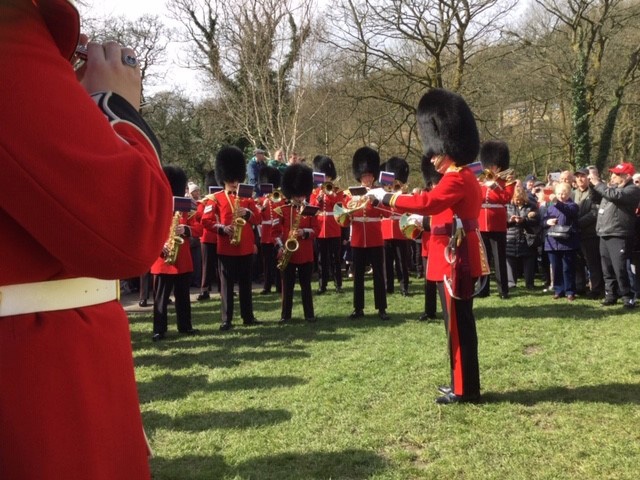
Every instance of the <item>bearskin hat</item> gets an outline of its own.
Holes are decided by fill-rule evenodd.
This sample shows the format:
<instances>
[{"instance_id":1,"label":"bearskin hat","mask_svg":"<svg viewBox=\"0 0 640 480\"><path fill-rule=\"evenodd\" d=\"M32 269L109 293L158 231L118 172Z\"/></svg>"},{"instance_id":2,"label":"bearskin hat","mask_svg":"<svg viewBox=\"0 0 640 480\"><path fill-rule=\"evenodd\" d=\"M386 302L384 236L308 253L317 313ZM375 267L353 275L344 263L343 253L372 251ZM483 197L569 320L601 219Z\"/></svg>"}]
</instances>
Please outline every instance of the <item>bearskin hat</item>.
<instances>
[{"instance_id":1,"label":"bearskin hat","mask_svg":"<svg viewBox=\"0 0 640 480\"><path fill-rule=\"evenodd\" d=\"M215 172L216 179L220 185L224 185L224 182L235 182L233 181L243 182L246 175L246 166L244 154L240 149L234 146L226 146L221 148L216 157Z\"/></svg>"},{"instance_id":2,"label":"bearskin hat","mask_svg":"<svg viewBox=\"0 0 640 480\"><path fill-rule=\"evenodd\" d=\"M436 171L435 166L431 162L431 156L424 155L421 160L421 170L424 182L425 183L425 187L430 188L436 185L441 179L443 175Z\"/></svg>"},{"instance_id":3,"label":"bearskin hat","mask_svg":"<svg viewBox=\"0 0 640 480\"><path fill-rule=\"evenodd\" d=\"M274 189L280 187L281 181L281 175L279 170L275 167L265 166L260 171L259 175L259 179L260 183L268 183L273 185Z\"/></svg>"},{"instance_id":4,"label":"bearskin hat","mask_svg":"<svg viewBox=\"0 0 640 480\"><path fill-rule=\"evenodd\" d=\"M442 89L432 89L423 96L418 105L416 115L419 134L422 141L425 153L430 158L437 155L445 154L453 159L456 165L460 166L472 163L477 157L480 145L478 129L472 112L463 98L455 93Z\"/></svg>"},{"instance_id":5,"label":"bearskin hat","mask_svg":"<svg viewBox=\"0 0 640 480\"><path fill-rule=\"evenodd\" d=\"M218 183L215 176L215 172L214 170L210 170L210 171L206 173L205 178L204 184L206 192L207 194L209 190L209 187L214 186L218 186Z\"/></svg>"},{"instance_id":6,"label":"bearskin hat","mask_svg":"<svg viewBox=\"0 0 640 480\"><path fill-rule=\"evenodd\" d=\"M313 173L312 169L302 164L293 164L286 168L282 176L282 191L285 197L289 199L295 196L309 196L314 188L313 179Z\"/></svg>"},{"instance_id":7,"label":"bearskin hat","mask_svg":"<svg viewBox=\"0 0 640 480\"><path fill-rule=\"evenodd\" d=\"M505 142L497 140L491 140L485 142L481 145L479 157L483 167L488 168L492 166L497 166L499 171L505 170L509 168L510 160L510 155L508 146Z\"/></svg>"},{"instance_id":8,"label":"bearskin hat","mask_svg":"<svg viewBox=\"0 0 640 480\"><path fill-rule=\"evenodd\" d=\"M334 180L337 178L337 173L334 162L330 157L322 155L317 155L313 160L313 167L315 171L323 173L328 177Z\"/></svg>"},{"instance_id":9,"label":"bearskin hat","mask_svg":"<svg viewBox=\"0 0 640 480\"><path fill-rule=\"evenodd\" d=\"M390 158L384 163L384 167L381 166L381 170L391 172L395 174L395 179L402 183L407 183L409 175L409 166L406 160L395 156Z\"/></svg>"},{"instance_id":10,"label":"bearskin hat","mask_svg":"<svg viewBox=\"0 0 640 480\"><path fill-rule=\"evenodd\" d=\"M181 167L174 165L168 165L163 167L163 171L170 184L173 196L184 197L186 192L187 182L187 176L185 172Z\"/></svg>"},{"instance_id":11,"label":"bearskin hat","mask_svg":"<svg viewBox=\"0 0 640 480\"><path fill-rule=\"evenodd\" d=\"M360 148L354 153L352 161L352 168L353 174L357 181L360 181L362 175L366 173L371 173L377 180L380 169L380 158L378 152L372 148L366 146Z\"/></svg>"}]
</instances>

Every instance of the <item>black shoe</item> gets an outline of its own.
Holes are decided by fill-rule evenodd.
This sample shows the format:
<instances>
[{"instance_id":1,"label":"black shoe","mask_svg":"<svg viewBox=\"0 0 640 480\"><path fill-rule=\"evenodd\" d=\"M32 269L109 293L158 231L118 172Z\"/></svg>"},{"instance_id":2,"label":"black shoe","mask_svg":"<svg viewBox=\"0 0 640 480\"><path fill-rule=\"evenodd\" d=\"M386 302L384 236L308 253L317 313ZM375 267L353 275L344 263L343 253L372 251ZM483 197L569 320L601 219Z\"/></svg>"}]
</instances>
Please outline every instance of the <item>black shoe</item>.
<instances>
[{"instance_id":1,"label":"black shoe","mask_svg":"<svg viewBox=\"0 0 640 480\"><path fill-rule=\"evenodd\" d=\"M183 331L178 332L185 335L196 335L200 333L200 330L198 329L191 328L191 329Z\"/></svg>"},{"instance_id":2,"label":"black shoe","mask_svg":"<svg viewBox=\"0 0 640 480\"><path fill-rule=\"evenodd\" d=\"M255 318L248 319L243 321L243 324L246 325L260 325L264 322L258 320L254 317Z\"/></svg>"},{"instance_id":3,"label":"black shoe","mask_svg":"<svg viewBox=\"0 0 640 480\"><path fill-rule=\"evenodd\" d=\"M452 391L451 387L447 385L440 385L442 386L438 386L437 389L438 391L445 395L449 395Z\"/></svg>"},{"instance_id":4,"label":"black shoe","mask_svg":"<svg viewBox=\"0 0 640 480\"><path fill-rule=\"evenodd\" d=\"M387 288L386 292L389 296L390 295L394 293L394 289L388 289Z\"/></svg>"},{"instance_id":5,"label":"black shoe","mask_svg":"<svg viewBox=\"0 0 640 480\"><path fill-rule=\"evenodd\" d=\"M635 300L633 299L628 299L623 302L623 307L627 309L631 309L635 308L636 304Z\"/></svg>"},{"instance_id":6,"label":"black shoe","mask_svg":"<svg viewBox=\"0 0 640 480\"><path fill-rule=\"evenodd\" d=\"M233 328L231 322L224 322L220 325L219 330L223 331L227 331Z\"/></svg>"},{"instance_id":7,"label":"black shoe","mask_svg":"<svg viewBox=\"0 0 640 480\"><path fill-rule=\"evenodd\" d=\"M169 305L174 303L172 299L170 297L167 301L167 305L168 303Z\"/></svg>"},{"instance_id":8,"label":"black shoe","mask_svg":"<svg viewBox=\"0 0 640 480\"><path fill-rule=\"evenodd\" d=\"M309 317L305 318L306 321L310 323L315 323L317 321L317 317L313 316L315 317Z\"/></svg>"},{"instance_id":9,"label":"black shoe","mask_svg":"<svg viewBox=\"0 0 640 480\"><path fill-rule=\"evenodd\" d=\"M378 315L381 320L385 320L385 321L390 319L389 315L388 315L384 309L380 309L378 313Z\"/></svg>"},{"instance_id":10,"label":"black shoe","mask_svg":"<svg viewBox=\"0 0 640 480\"><path fill-rule=\"evenodd\" d=\"M509 293L503 293L505 294L500 294L500 298L504 300L509 299L510 297Z\"/></svg>"},{"instance_id":11,"label":"black shoe","mask_svg":"<svg viewBox=\"0 0 640 480\"><path fill-rule=\"evenodd\" d=\"M210 299L210 293L207 291L203 291L205 292L201 292L197 297L197 301L201 301Z\"/></svg>"},{"instance_id":12,"label":"black shoe","mask_svg":"<svg viewBox=\"0 0 640 480\"><path fill-rule=\"evenodd\" d=\"M326 293L326 288L324 287L319 288L315 293L318 295L321 295L325 293Z\"/></svg>"},{"instance_id":13,"label":"black shoe","mask_svg":"<svg viewBox=\"0 0 640 480\"><path fill-rule=\"evenodd\" d=\"M407 289L402 289L401 292L400 292L403 297L409 297L409 293Z\"/></svg>"},{"instance_id":14,"label":"black shoe","mask_svg":"<svg viewBox=\"0 0 640 480\"><path fill-rule=\"evenodd\" d=\"M360 318L364 316L364 314L362 310L354 310L349 316L350 319L356 319Z\"/></svg>"},{"instance_id":15,"label":"black shoe","mask_svg":"<svg viewBox=\"0 0 640 480\"><path fill-rule=\"evenodd\" d=\"M153 342L157 342L161 340L165 339L165 333L157 333L152 336L152 340Z\"/></svg>"},{"instance_id":16,"label":"black shoe","mask_svg":"<svg viewBox=\"0 0 640 480\"><path fill-rule=\"evenodd\" d=\"M437 318L435 314L425 313L423 313L419 318L420 321L425 321L436 320Z\"/></svg>"},{"instance_id":17,"label":"black shoe","mask_svg":"<svg viewBox=\"0 0 640 480\"><path fill-rule=\"evenodd\" d=\"M292 319L285 318L281 318L277 323L281 325L289 323L291 320Z\"/></svg>"},{"instance_id":18,"label":"black shoe","mask_svg":"<svg viewBox=\"0 0 640 480\"><path fill-rule=\"evenodd\" d=\"M271 293L271 290L269 289L264 289L259 292L260 295L266 295Z\"/></svg>"},{"instance_id":19,"label":"black shoe","mask_svg":"<svg viewBox=\"0 0 640 480\"><path fill-rule=\"evenodd\" d=\"M344 293L344 289L343 291L342 287L336 287L335 289L336 293L340 294Z\"/></svg>"},{"instance_id":20,"label":"black shoe","mask_svg":"<svg viewBox=\"0 0 640 480\"><path fill-rule=\"evenodd\" d=\"M616 304L617 303L617 299L611 298L605 298L601 303L602 306L612 306Z\"/></svg>"},{"instance_id":21,"label":"black shoe","mask_svg":"<svg viewBox=\"0 0 640 480\"><path fill-rule=\"evenodd\" d=\"M140 307L148 307L148 303L147 300L140 300L139 303L138 303Z\"/></svg>"},{"instance_id":22,"label":"black shoe","mask_svg":"<svg viewBox=\"0 0 640 480\"><path fill-rule=\"evenodd\" d=\"M437 398L436 398L435 402L438 404L444 405L460 403L476 403L480 401L480 395L464 395L460 396L450 392L449 393Z\"/></svg>"}]
</instances>

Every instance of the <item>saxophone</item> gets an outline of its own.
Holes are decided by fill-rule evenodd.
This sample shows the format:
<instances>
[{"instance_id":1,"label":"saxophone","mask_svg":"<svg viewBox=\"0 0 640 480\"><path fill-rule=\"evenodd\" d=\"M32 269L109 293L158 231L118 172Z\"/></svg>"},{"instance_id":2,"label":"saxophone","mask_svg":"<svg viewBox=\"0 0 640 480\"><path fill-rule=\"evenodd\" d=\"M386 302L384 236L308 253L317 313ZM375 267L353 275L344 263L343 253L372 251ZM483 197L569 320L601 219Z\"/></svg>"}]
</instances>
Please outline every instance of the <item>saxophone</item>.
<instances>
[{"instance_id":1,"label":"saxophone","mask_svg":"<svg viewBox=\"0 0 640 480\"><path fill-rule=\"evenodd\" d=\"M300 245L296 237L302 216L301 213L301 208L297 216L294 221L290 229L289 234L287 239L284 243L284 252L280 260L277 265L277 268L281 271L285 270L291 258L292 254L298 250Z\"/></svg>"},{"instance_id":2,"label":"saxophone","mask_svg":"<svg viewBox=\"0 0 640 480\"><path fill-rule=\"evenodd\" d=\"M242 230L245 224L246 224L246 220L240 216L239 212L240 202L240 197L236 194L233 211L233 217L232 224L234 228L232 236L230 240L230 244L235 246L240 245L241 241Z\"/></svg>"},{"instance_id":3,"label":"saxophone","mask_svg":"<svg viewBox=\"0 0 640 480\"><path fill-rule=\"evenodd\" d=\"M177 210L173 216L169 231L168 239L165 243L166 252L164 260L166 264L173 265L176 263L180 246L184 243L184 239L176 233L182 214Z\"/></svg>"}]
</instances>

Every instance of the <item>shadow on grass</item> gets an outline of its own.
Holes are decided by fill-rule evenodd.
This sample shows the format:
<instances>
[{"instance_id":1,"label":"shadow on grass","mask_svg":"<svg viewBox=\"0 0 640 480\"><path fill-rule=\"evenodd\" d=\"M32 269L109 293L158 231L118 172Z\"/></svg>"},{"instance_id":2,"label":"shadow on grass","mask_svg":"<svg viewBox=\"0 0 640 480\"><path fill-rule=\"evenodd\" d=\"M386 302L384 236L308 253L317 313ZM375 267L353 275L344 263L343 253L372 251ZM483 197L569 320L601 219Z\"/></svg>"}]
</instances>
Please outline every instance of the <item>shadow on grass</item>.
<instances>
[{"instance_id":1,"label":"shadow on grass","mask_svg":"<svg viewBox=\"0 0 640 480\"><path fill-rule=\"evenodd\" d=\"M270 350L235 352L229 353L228 349L217 349L214 351L205 351L196 353L188 352L171 352L170 355L165 355L150 353L142 353L135 356L135 364L137 367L144 366L153 366L165 368L175 368L180 369L189 368L195 365L205 365L212 368L229 368L237 366L244 361L262 361L299 359L308 358L312 355L306 352L297 350Z\"/></svg>"},{"instance_id":2,"label":"shadow on grass","mask_svg":"<svg viewBox=\"0 0 640 480\"><path fill-rule=\"evenodd\" d=\"M340 480L369 478L388 469L388 463L380 456L366 450L346 450L339 452L286 453L253 458L236 465L227 465L220 455L205 457L192 455L173 459L166 459L158 457L150 459L153 477L159 480L178 479L184 480L193 479L219 479L226 478L296 480L321 480L331 479Z\"/></svg>"},{"instance_id":3,"label":"shadow on grass","mask_svg":"<svg viewBox=\"0 0 640 480\"><path fill-rule=\"evenodd\" d=\"M169 374L159 376L148 382L138 382L138 389L141 403L157 400L167 400L183 398L192 392L200 391L207 392L226 391L231 392L245 390L263 390L277 388L287 388L307 383L304 379L292 376L248 376L219 381L210 382L206 375L194 375L184 376Z\"/></svg>"},{"instance_id":4,"label":"shadow on grass","mask_svg":"<svg viewBox=\"0 0 640 480\"><path fill-rule=\"evenodd\" d=\"M290 412L280 409L275 410L253 409L248 409L238 412L223 412L217 411L188 415L183 415L177 418L173 418L168 415L151 412L143 413L144 424L148 432L158 429L166 429L193 432L199 432L214 429L246 429L270 426L289 421L292 416Z\"/></svg>"},{"instance_id":5,"label":"shadow on grass","mask_svg":"<svg viewBox=\"0 0 640 480\"><path fill-rule=\"evenodd\" d=\"M599 304L589 305L585 305L581 303L569 303L564 299L555 301L550 298L548 305L538 306L533 310L531 306L511 300L503 301L497 305L482 305L474 304L474 313L477 320L489 319L498 317L515 319L520 318L528 320L539 319L565 319L573 321L602 319L603 317L614 314L621 314L628 313L625 311L615 312L611 310L605 310Z\"/></svg>"},{"instance_id":6,"label":"shadow on grass","mask_svg":"<svg viewBox=\"0 0 640 480\"><path fill-rule=\"evenodd\" d=\"M613 383L601 385L583 386L574 388L562 387L557 387L535 390L520 390L501 393L489 392L483 394L483 403L516 403L524 405L532 405L543 402L566 403L582 403L586 402L616 404L640 404L640 384Z\"/></svg>"}]
</instances>

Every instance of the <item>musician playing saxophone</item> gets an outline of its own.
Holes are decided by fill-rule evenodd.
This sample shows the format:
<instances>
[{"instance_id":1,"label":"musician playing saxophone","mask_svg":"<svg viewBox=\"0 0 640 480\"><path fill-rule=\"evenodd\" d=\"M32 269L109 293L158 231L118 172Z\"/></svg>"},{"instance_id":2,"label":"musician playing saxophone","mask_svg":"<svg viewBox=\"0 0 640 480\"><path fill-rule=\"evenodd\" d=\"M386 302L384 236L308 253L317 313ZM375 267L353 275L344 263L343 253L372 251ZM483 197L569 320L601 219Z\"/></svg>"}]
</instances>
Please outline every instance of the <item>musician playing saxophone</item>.
<instances>
[{"instance_id":1,"label":"musician playing saxophone","mask_svg":"<svg viewBox=\"0 0 640 480\"><path fill-rule=\"evenodd\" d=\"M252 257L256 248L252 225L258 225L261 220L260 212L251 196L243 198L238 191L240 183L244 180L246 173L245 159L241 150L233 146L226 146L219 151L216 157L215 172L218 182L224 185L224 189L213 194L213 209L203 214L201 222L206 229L215 229L218 234L217 251L220 270L221 304L221 321L220 330L225 331L232 329L234 298L233 293L234 283L238 281L240 310L244 325L253 325L261 323L254 316L252 298L252 282L251 277Z\"/></svg>"},{"instance_id":2,"label":"musician playing saxophone","mask_svg":"<svg viewBox=\"0 0 640 480\"><path fill-rule=\"evenodd\" d=\"M286 168L282 180L282 190L284 195L289 201L285 204L275 209L280 218L279 223L273 229L275 241L279 248L278 256L282 280L281 313L280 325L290 322L292 317L293 294L297 272L300 287L304 317L307 322L316 322L314 310L311 282L313 267L313 242L319 231L319 223L316 215L312 214L306 215L306 211L315 208L309 207L305 208L305 199L310 195L313 188L313 174L311 169L302 164L295 164Z\"/></svg>"}]
</instances>

